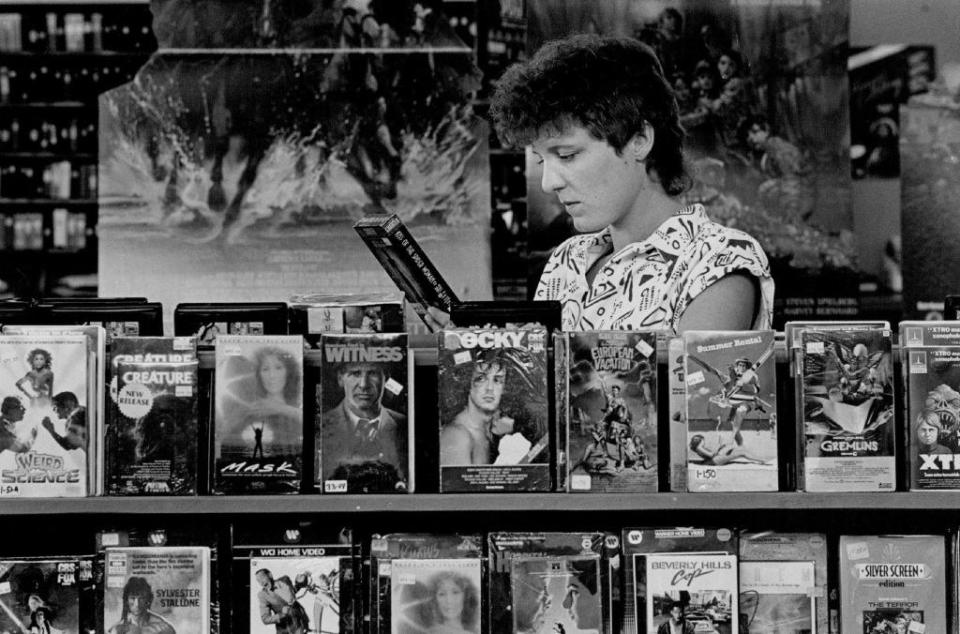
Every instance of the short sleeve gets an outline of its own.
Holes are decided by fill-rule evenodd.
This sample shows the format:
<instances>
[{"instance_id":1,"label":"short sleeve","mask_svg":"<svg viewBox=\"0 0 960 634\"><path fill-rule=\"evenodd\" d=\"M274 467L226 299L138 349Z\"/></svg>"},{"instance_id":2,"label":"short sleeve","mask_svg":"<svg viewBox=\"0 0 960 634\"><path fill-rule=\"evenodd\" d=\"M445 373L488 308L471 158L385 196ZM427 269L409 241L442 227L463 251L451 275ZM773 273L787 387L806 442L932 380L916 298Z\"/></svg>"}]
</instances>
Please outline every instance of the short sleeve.
<instances>
[{"instance_id":1,"label":"short sleeve","mask_svg":"<svg viewBox=\"0 0 960 634\"><path fill-rule=\"evenodd\" d=\"M675 331L687 305L714 283L727 276L736 273L744 273L756 278L758 283L759 301L759 310L753 325L754 329L770 329L772 325L775 284L771 275L767 257L757 241L746 233L722 227L715 234L706 238L708 248L699 251L700 257L693 263L685 285L682 289L673 316L671 326Z\"/></svg>"}]
</instances>

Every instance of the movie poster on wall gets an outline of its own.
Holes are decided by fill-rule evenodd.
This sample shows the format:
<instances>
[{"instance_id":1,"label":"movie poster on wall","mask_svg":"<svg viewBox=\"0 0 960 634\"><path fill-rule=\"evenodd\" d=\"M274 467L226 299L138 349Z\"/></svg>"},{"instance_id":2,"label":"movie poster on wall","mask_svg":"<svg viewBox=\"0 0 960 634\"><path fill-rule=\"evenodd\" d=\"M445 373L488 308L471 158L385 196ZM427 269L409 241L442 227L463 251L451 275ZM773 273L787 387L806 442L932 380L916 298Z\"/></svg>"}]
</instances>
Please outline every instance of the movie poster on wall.
<instances>
[{"instance_id":1,"label":"movie poster on wall","mask_svg":"<svg viewBox=\"0 0 960 634\"><path fill-rule=\"evenodd\" d=\"M957 178L957 164L960 158L960 105L945 90L937 89L928 94L915 96L901 110L902 133L900 137L903 264L904 315L914 319L955 318L955 314L943 314L945 295L958 293L956 270L960 259L960 249L955 238L960 225L956 210L957 197L960 192L960 182Z\"/></svg>"},{"instance_id":2,"label":"movie poster on wall","mask_svg":"<svg viewBox=\"0 0 960 634\"><path fill-rule=\"evenodd\" d=\"M712 220L748 232L760 242L769 258L778 289L775 322L779 328L787 318L813 318L856 314L858 273L850 197L849 138L847 59L849 0L646 0L642 2L591 2L580 0L529 0L527 50L532 54L544 41L580 32L636 38L653 46L676 93L686 137L685 148L695 185L682 197L684 203L702 202ZM528 155L527 171L531 266L541 270L552 248L573 233L572 223L554 196L540 191L541 170ZM821 297L828 287L831 298Z\"/></svg>"},{"instance_id":3,"label":"movie poster on wall","mask_svg":"<svg viewBox=\"0 0 960 634\"><path fill-rule=\"evenodd\" d=\"M291 3L244 2L251 10L219 15L220 4L210 0L188 3L171 0L153 3L154 29L160 47L131 82L100 96L100 292L104 295L148 295L169 309L183 301L282 301L303 292L349 293L396 290L351 227L363 215L396 213L407 224L462 299L490 299L488 126L471 109L470 98L480 85L473 52L452 29L441 8L426 12L413 2L379 3L376 10L352 2L299 16Z\"/></svg>"}]
</instances>

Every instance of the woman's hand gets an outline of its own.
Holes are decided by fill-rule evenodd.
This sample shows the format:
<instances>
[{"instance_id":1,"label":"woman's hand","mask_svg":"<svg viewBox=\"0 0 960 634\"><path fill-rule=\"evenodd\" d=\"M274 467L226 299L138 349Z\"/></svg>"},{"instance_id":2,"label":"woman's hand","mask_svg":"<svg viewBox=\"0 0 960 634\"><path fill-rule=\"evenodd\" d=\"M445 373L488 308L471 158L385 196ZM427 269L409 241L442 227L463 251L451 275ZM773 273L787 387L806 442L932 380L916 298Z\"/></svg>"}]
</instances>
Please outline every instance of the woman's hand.
<instances>
[{"instance_id":1,"label":"woman's hand","mask_svg":"<svg viewBox=\"0 0 960 634\"><path fill-rule=\"evenodd\" d=\"M443 311L436 307L428 306L426 312L423 317L423 319L433 333L453 325L450 320L450 314Z\"/></svg>"}]
</instances>

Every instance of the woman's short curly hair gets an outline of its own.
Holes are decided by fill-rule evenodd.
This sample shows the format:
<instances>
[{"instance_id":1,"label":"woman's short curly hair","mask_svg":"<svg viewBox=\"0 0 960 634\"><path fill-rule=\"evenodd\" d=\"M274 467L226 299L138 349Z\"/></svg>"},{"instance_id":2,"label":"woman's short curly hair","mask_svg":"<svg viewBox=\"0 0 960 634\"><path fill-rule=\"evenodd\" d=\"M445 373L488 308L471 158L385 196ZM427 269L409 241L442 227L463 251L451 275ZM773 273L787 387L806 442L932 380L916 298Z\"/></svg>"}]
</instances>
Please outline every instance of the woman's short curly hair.
<instances>
[{"instance_id":1,"label":"woman's short curly hair","mask_svg":"<svg viewBox=\"0 0 960 634\"><path fill-rule=\"evenodd\" d=\"M528 146L538 135L560 133L568 125L581 125L596 138L606 141L619 152L648 122L654 130L654 144L647 160L647 173L654 172L664 190L671 195L681 194L690 184L682 149L684 132L680 124L677 101L653 49L633 39L590 35L575 35L567 38L548 42L528 61L510 67L498 82L491 102L490 113L500 140L508 146Z\"/></svg>"}]
</instances>

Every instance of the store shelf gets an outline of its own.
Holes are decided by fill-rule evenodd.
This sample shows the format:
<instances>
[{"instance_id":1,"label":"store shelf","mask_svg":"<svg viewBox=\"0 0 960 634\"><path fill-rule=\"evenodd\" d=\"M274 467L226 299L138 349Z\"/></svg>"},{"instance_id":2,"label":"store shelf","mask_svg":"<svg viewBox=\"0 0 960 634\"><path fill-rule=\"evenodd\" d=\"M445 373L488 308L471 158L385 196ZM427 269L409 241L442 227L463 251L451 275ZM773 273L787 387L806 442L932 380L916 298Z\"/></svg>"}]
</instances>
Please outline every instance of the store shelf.
<instances>
[{"instance_id":1,"label":"store shelf","mask_svg":"<svg viewBox=\"0 0 960 634\"><path fill-rule=\"evenodd\" d=\"M71 159L81 161L86 161L97 160L98 156L91 153L35 151L37 152L0 152L0 160L21 159L36 160L53 159L51 160L62 159Z\"/></svg>"},{"instance_id":2,"label":"store shelf","mask_svg":"<svg viewBox=\"0 0 960 634\"><path fill-rule=\"evenodd\" d=\"M96 255L95 249L88 247L87 248L71 250L59 248L41 249L24 249L0 248L0 262L6 269L5 273L21 264L46 263L52 264L58 261L72 261L78 258L92 257Z\"/></svg>"},{"instance_id":3,"label":"store shelf","mask_svg":"<svg viewBox=\"0 0 960 634\"><path fill-rule=\"evenodd\" d=\"M47 206L51 205L62 206L85 206L96 205L98 201L95 199L56 199L34 198L0 198L0 205L28 205Z\"/></svg>"},{"instance_id":4,"label":"store shelf","mask_svg":"<svg viewBox=\"0 0 960 634\"><path fill-rule=\"evenodd\" d=\"M27 58L32 59L41 58L45 59L80 58L86 59L91 58L99 59L102 58L109 58L113 59L122 58L142 58L149 57L150 52L128 51L19 51L3 51L4 58L8 59L20 59Z\"/></svg>"},{"instance_id":5,"label":"store shelf","mask_svg":"<svg viewBox=\"0 0 960 634\"><path fill-rule=\"evenodd\" d=\"M960 492L842 493L842 494L792 493L631 494L441 494L324 496L318 495L265 496L144 497L118 497L51 499L0 499L0 516L22 515L228 515L323 514L476 513L520 514L549 513L568 515L591 513L708 512L712 513L779 512L892 512L901 513L941 511L960 508Z\"/></svg>"},{"instance_id":6,"label":"store shelf","mask_svg":"<svg viewBox=\"0 0 960 634\"><path fill-rule=\"evenodd\" d=\"M234 55L251 57L256 56L270 56L335 55L345 53L343 48L318 47L304 48L292 47L288 48L161 48L156 51L156 55L169 57L208 56L215 56ZM400 55L423 54L472 54L472 49L468 47L458 46L439 47L435 46L410 46L389 48L358 47L349 49L349 55Z\"/></svg>"},{"instance_id":7,"label":"store shelf","mask_svg":"<svg viewBox=\"0 0 960 634\"><path fill-rule=\"evenodd\" d=\"M56 101L52 102L36 102L14 103L4 103L0 104L0 109L68 109L72 110L81 109L95 109L98 105L96 101L87 102L77 101Z\"/></svg>"},{"instance_id":8,"label":"store shelf","mask_svg":"<svg viewBox=\"0 0 960 634\"><path fill-rule=\"evenodd\" d=\"M0 0L0 7L9 7L13 6L26 7L60 6L60 5L73 6L93 6L91 7L110 5L148 5L150 0L47 0Z\"/></svg>"}]
</instances>

